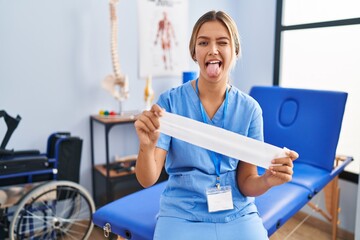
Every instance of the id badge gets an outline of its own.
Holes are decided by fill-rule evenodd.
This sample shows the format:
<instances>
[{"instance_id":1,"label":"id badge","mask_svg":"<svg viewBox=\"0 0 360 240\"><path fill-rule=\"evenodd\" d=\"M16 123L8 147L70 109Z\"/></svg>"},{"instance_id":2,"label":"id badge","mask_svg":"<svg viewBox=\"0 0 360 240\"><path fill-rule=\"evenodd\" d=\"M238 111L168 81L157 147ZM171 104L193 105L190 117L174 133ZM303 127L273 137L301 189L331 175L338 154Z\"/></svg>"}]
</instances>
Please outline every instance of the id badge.
<instances>
[{"instance_id":1,"label":"id badge","mask_svg":"<svg viewBox=\"0 0 360 240\"><path fill-rule=\"evenodd\" d=\"M214 212L233 209L234 208L233 203L232 195L231 186L225 186L218 188L216 187L212 188L208 188L206 191L208 207L208 211L210 212Z\"/></svg>"}]
</instances>

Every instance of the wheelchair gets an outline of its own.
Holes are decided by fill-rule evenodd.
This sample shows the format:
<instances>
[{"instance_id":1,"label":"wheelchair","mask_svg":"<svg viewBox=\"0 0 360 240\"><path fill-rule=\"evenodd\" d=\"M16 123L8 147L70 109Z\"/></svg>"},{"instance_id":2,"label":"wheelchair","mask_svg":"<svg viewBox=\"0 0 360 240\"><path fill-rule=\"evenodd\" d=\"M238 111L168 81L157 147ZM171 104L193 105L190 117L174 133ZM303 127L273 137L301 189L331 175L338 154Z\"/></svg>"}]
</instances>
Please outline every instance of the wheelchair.
<instances>
[{"instance_id":1,"label":"wheelchair","mask_svg":"<svg viewBox=\"0 0 360 240\"><path fill-rule=\"evenodd\" d=\"M93 229L92 216L95 210L95 204L87 190L78 184L82 142L80 138L71 136L69 132L57 132L50 135L47 144L47 152L42 154L37 150L14 151L5 149L6 145L20 120L20 116L13 118L1 109L0 118L3 117L8 128L0 147L0 239L20 240L27 239L41 240L56 239L88 239Z\"/></svg>"}]
</instances>

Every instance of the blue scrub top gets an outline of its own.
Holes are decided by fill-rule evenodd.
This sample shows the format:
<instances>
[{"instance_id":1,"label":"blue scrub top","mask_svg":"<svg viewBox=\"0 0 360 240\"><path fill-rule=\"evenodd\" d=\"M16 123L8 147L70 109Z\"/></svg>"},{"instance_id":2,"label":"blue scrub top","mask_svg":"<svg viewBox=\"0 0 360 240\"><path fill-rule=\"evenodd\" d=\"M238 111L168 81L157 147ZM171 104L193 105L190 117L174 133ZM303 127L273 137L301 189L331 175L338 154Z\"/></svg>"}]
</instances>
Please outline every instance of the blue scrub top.
<instances>
[{"instance_id":1,"label":"blue scrub top","mask_svg":"<svg viewBox=\"0 0 360 240\"><path fill-rule=\"evenodd\" d=\"M177 217L192 221L215 222L228 222L233 220L248 213L257 212L253 197L246 197L239 191L236 178L236 172L238 160L225 156L219 155L221 159L220 180L221 186L231 186L234 206L235 209L209 213L206 199L206 188L215 187L216 181L216 176L215 167L208 150L196 146L166 135L161 134L156 146L167 151L165 166L166 171L169 175L167 186L161 196L159 216ZM228 102L228 107L224 124L225 129L262 141L263 141L263 125L262 112L258 103L252 98L233 86L229 89ZM201 122L203 121L200 108L200 100L190 81L180 86L169 90L160 95L157 104L168 112L194 119ZM223 126L224 102L210 121L209 124L219 127Z\"/></svg>"}]
</instances>

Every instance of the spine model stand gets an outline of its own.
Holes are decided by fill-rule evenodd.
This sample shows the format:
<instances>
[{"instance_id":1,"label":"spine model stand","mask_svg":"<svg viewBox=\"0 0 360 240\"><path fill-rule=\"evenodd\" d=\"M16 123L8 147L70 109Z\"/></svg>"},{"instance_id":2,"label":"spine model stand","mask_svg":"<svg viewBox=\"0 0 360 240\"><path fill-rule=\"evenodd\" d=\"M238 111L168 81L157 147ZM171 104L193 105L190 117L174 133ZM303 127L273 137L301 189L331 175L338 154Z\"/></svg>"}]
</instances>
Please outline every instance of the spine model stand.
<instances>
[{"instance_id":1,"label":"spine model stand","mask_svg":"<svg viewBox=\"0 0 360 240\"><path fill-rule=\"evenodd\" d=\"M123 115L122 106L122 102L129 97L129 86L128 77L121 72L120 67L118 53L118 21L116 11L117 4L120 0L110 0L110 8L111 30L111 54L113 69L113 75L109 75L104 79L102 83L102 87L111 93L115 99L119 101L120 104L119 115Z\"/></svg>"}]
</instances>

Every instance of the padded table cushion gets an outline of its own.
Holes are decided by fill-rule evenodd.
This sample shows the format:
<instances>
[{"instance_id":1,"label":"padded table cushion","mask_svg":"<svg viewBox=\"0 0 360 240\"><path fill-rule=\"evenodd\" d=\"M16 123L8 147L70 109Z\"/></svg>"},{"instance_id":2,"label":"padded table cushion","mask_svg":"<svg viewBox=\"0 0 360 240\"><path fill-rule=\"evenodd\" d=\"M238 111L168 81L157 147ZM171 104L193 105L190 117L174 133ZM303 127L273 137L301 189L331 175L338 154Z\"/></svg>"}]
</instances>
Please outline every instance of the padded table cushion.
<instances>
[{"instance_id":1,"label":"padded table cushion","mask_svg":"<svg viewBox=\"0 0 360 240\"><path fill-rule=\"evenodd\" d=\"M156 217L159 211L160 197L161 194L165 188L167 181L165 181L151 187L129 195L106 205L96 211L93 216L93 221L95 225L102 227L107 223L110 223L112 232L129 239L136 239L140 240L147 239L152 239L156 222Z\"/></svg>"},{"instance_id":2,"label":"padded table cushion","mask_svg":"<svg viewBox=\"0 0 360 240\"><path fill-rule=\"evenodd\" d=\"M341 164L338 167L334 168L332 172L328 172L328 171L311 165L300 162L295 161L294 164L294 169L293 167L294 172L291 183L297 184L302 186L308 189L312 192L312 196L319 192L335 177L339 175L349 163L353 160L352 157L347 157L345 161ZM261 176L266 170L258 166L258 172Z\"/></svg>"},{"instance_id":3,"label":"padded table cushion","mask_svg":"<svg viewBox=\"0 0 360 240\"><path fill-rule=\"evenodd\" d=\"M304 187L311 191L312 195L314 195L318 192L331 181L332 178L329 172L326 170L306 164L298 162L298 164L295 160L294 165L294 169L293 167L294 172L291 183L299 185ZM258 168L258 172L260 176L261 175L266 171L262 168Z\"/></svg>"},{"instance_id":4,"label":"padded table cushion","mask_svg":"<svg viewBox=\"0 0 360 240\"><path fill-rule=\"evenodd\" d=\"M300 156L296 161L311 165L332 172L333 165L342 122L343 115L347 98L347 93L343 92L300 89L285 88L277 87L252 87L250 95L257 100L263 110L264 128L264 138L265 142L281 147L285 147L297 151Z\"/></svg>"},{"instance_id":5,"label":"padded table cushion","mask_svg":"<svg viewBox=\"0 0 360 240\"><path fill-rule=\"evenodd\" d=\"M315 194L322 190L332 179L332 177L328 171L308 164L300 163L301 162L297 163L295 161L294 166L294 172L293 177L291 182L305 187L311 191L314 195Z\"/></svg>"},{"instance_id":6,"label":"padded table cushion","mask_svg":"<svg viewBox=\"0 0 360 240\"><path fill-rule=\"evenodd\" d=\"M132 194L117 200L99 209L94 213L93 220L94 224L101 227L105 226L106 223L110 223L112 232L124 237L131 239L152 239L155 227L157 214L159 210L159 202L160 196L166 185L166 181L149 188ZM311 191L301 186L289 182L278 187L274 187L264 194L255 200L257 205L265 227L269 231L269 236L281 226L293 215L298 211L308 202L311 195Z\"/></svg>"},{"instance_id":7,"label":"padded table cushion","mask_svg":"<svg viewBox=\"0 0 360 240\"><path fill-rule=\"evenodd\" d=\"M303 207L309 200L309 198L312 194L310 190L298 185L291 183L287 183L280 186L273 187L264 194L260 196L255 198L255 202L258 208L259 213L263 221L265 227L268 231L268 235L271 235L291 217Z\"/></svg>"}]
</instances>

